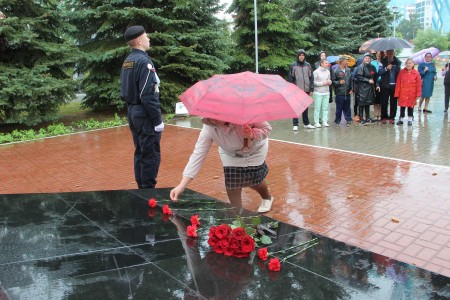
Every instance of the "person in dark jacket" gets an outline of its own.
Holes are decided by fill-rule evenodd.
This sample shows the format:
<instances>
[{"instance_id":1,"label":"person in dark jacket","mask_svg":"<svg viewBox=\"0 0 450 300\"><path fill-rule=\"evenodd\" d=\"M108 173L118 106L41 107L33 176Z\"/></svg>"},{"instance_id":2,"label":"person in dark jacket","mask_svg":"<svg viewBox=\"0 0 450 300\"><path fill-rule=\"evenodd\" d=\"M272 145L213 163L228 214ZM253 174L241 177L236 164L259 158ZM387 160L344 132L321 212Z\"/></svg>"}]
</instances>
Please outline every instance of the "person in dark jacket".
<instances>
[{"instance_id":1,"label":"person in dark jacket","mask_svg":"<svg viewBox=\"0 0 450 300\"><path fill-rule=\"evenodd\" d=\"M146 52L150 47L150 41L143 26L131 26L125 31L124 35L125 41L133 49L123 63L120 76L121 88L121 97L127 104L127 117L135 148L134 155L134 168L135 178L138 188L154 188L156 184L156 180L160 164L160 147L161 133L164 129L164 125L161 113L159 95L159 79L157 75L152 61Z\"/></svg>"},{"instance_id":2,"label":"person in dark jacket","mask_svg":"<svg viewBox=\"0 0 450 300\"><path fill-rule=\"evenodd\" d=\"M450 63L446 63L444 69L445 74L444 77L444 112L446 113L448 112L450 95Z\"/></svg>"},{"instance_id":3,"label":"person in dark jacket","mask_svg":"<svg viewBox=\"0 0 450 300\"><path fill-rule=\"evenodd\" d=\"M356 65L352 71L352 87L354 98L354 106L353 108L354 112L353 117L354 115L354 123L359 122L359 116L358 112L359 102L359 83L356 76L357 74L357 70L358 66L362 64L363 58L364 57L357 58Z\"/></svg>"},{"instance_id":4,"label":"person in dark jacket","mask_svg":"<svg viewBox=\"0 0 450 300\"><path fill-rule=\"evenodd\" d=\"M339 125L341 121L342 113L343 113L348 126L351 124L352 120L350 104L351 104L351 100L350 96L352 93L352 77L351 70L347 67L348 63L348 56L340 56L339 61L339 66L332 71L332 81L335 91L335 99L336 107L335 124Z\"/></svg>"},{"instance_id":5,"label":"person in dark jacket","mask_svg":"<svg viewBox=\"0 0 450 300\"><path fill-rule=\"evenodd\" d=\"M400 71L401 66L401 62L394 54L394 50L387 50L386 55L381 61L383 68L379 70L380 80L378 84L380 88L381 116L381 123L385 124L388 122L394 125L397 111L397 98L394 97L396 83L398 75ZM389 115L388 112L388 104L389 106Z\"/></svg>"},{"instance_id":6,"label":"person in dark jacket","mask_svg":"<svg viewBox=\"0 0 450 300\"><path fill-rule=\"evenodd\" d=\"M375 98L375 86L377 78L377 71L371 63L371 53L366 53L363 59L363 63L358 66L356 74L359 85L359 117L361 125L372 123L372 120L370 118L370 106L373 102ZM363 117L365 112L365 118Z\"/></svg>"},{"instance_id":7,"label":"person in dark jacket","mask_svg":"<svg viewBox=\"0 0 450 300\"><path fill-rule=\"evenodd\" d=\"M311 65L305 60L306 56L305 50L301 49L297 53L297 60L290 65L288 76L288 81L294 83L306 93L312 96L314 89L314 82L313 71ZM311 129L315 128L312 124L311 126L308 116L308 109L307 107L303 113L302 112L302 117L304 128ZM293 118L293 130L296 131L298 130L298 118Z\"/></svg>"}]
</instances>

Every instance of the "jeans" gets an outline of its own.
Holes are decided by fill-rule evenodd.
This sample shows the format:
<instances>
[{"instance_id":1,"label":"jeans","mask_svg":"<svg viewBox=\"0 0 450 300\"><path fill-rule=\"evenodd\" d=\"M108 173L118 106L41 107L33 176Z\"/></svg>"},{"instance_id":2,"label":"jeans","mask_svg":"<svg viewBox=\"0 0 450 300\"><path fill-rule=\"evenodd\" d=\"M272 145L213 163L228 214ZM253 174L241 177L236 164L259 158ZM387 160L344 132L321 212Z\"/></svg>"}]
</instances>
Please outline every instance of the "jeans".
<instances>
[{"instance_id":1,"label":"jeans","mask_svg":"<svg viewBox=\"0 0 450 300\"><path fill-rule=\"evenodd\" d=\"M345 120L348 121L352 121L351 112L351 104L350 106L351 99L350 95L337 95L335 96L336 108L335 123L340 124L341 120L342 113L344 113Z\"/></svg>"},{"instance_id":2,"label":"jeans","mask_svg":"<svg viewBox=\"0 0 450 300\"><path fill-rule=\"evenodd\" d=\"M303 123L305 126L310 124L310 123L308 115L308 108L306 108L304 112L302 114L302 119ZM298 118L293 118L293 126L298 126L299 123L297 122L299 121Z\"/></svg>"},{"instance_id":3,"label":"jeans","mask_svg":"<svg viewBox=\"0 0 450 300\"><path fill-rule=\"evenodd\" d=\"M397 98L394 97L395 87L395 85L392 85L388 88L381 88L380 96L381 112L381 118L384 119L395 119L397 111ZM388 103L389 105L389 116L387 111L388 109Z\"/></svg>"}]
</instances>

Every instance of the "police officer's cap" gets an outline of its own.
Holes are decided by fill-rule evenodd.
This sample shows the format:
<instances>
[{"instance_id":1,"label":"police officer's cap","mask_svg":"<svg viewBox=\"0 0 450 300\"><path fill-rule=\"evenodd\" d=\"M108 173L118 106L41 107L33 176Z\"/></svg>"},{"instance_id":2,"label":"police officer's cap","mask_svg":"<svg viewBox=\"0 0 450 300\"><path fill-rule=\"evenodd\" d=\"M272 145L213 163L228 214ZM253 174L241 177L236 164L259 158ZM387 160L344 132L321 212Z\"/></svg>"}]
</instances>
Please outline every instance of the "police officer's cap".
<instances>
[{"instance_id":1,"label":"police officer's cap","mask_svg":"<svg viewBox=\"0 0 450 300\"><path fill-rule=\"evenodd\" d=\"M132 26L127 29L126 30L124 34L125 41L127 42L136 38L145 33L145 29L143 26L135 25L137 26Z\"/></svg>"}]
</instances>

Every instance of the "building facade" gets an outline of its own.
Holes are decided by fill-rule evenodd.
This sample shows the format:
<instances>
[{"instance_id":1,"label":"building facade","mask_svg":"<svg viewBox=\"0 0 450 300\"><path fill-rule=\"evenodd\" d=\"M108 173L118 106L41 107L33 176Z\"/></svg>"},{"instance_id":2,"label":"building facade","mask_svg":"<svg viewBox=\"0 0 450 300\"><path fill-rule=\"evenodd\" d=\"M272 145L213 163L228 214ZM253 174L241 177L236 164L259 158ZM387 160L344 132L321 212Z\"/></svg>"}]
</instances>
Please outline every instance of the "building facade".
<instances>
[{"instance_id":1,"label":"building facade","mask_svg":"<svg viewBox=\"0 0 450 300\"><path fill-rule=\"evenodd\" d=\"M450 0L390 0L390 8L397 6L400 16L409 19L409 16L413 13L417 15L418 20L424 29L432 28L434 30L444 33L450 32Z\"/></svg>"}]
</instances>

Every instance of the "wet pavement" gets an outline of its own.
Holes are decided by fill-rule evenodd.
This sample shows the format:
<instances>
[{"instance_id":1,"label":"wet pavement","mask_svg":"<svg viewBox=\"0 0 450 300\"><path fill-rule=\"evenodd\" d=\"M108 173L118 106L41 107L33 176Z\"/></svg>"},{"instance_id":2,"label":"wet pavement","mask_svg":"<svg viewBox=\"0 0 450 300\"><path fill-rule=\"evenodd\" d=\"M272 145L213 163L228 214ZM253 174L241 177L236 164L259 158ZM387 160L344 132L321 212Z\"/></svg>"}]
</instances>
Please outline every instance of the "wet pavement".
<instances>
[{"instance_id":1,"label":"wet pavement","mask_svg":"<svg viewBox=\"0 0 450 300\"><path fill-rule=\"evenodd\" d=\"M426 115L416 112L413 127L376 124L368 126L339 126L310 130L300 128L299 132L293 132L290 120L271 122L273 129L267 161L269 169L268 182L275 199L273 208L266 216L329 238L440 274L450 277L450 155L450 124L443 110L442 82L438 82L430 106L433 113ZM0 194L37 193L51 193L134 189L132 161L133 146L128 127L115 128L8 145L0 145ZM161 144L163 154L158 187L166 188L175 186L181 178L181 174L198 136L199 118L177 119L174 126L166 126ZM201 172L188 188L213 198L227 202L221 166L216 147L212 148ZM250 189L243 189L244 207L254 213L259 205L258 195ZM333 120L330 111L329 124Z\"/></svg>"},{"instance_id":2,"label":"wet pavement","mask_svg":"<svg viewBox=\"0 0 450 300\"><path fill-rule=\"evenodd\" d=\"M254 219L272 228L272 244L269 248L270 258L278 257L282 262L280 272L268 271L268 263L258 258L235 258L215 253L208 244L209 228L223 223L230 224L237 217L227 204L191 191L186 191L184 200L173 204L168 198L170 189L46 194L0 195L0 221L2 225L0 251L0 299L303 299L444 299L450 297L450 278L324 237L285 223L272 224L273 219L247 212L240 216L246 224L255 224ZM198 214L201 224L198 230L199 238L190 238L185 235L192 214ZM163 215L161 207L168 203L177 217ZM316 243L314 247L300 251L301 247L293 247L314 239ZM158 207L151 209L146 203L152 196L158 201Z\"/></svg>"}]
</instances>

